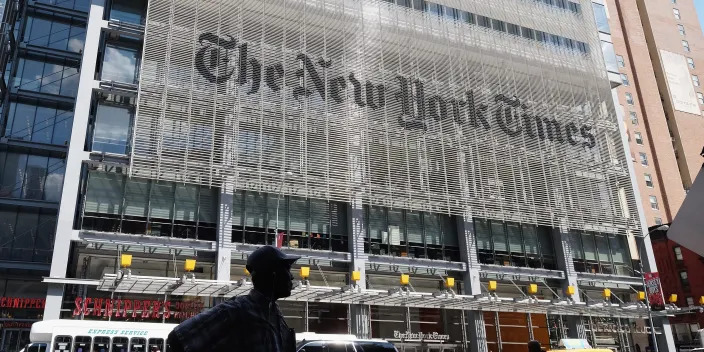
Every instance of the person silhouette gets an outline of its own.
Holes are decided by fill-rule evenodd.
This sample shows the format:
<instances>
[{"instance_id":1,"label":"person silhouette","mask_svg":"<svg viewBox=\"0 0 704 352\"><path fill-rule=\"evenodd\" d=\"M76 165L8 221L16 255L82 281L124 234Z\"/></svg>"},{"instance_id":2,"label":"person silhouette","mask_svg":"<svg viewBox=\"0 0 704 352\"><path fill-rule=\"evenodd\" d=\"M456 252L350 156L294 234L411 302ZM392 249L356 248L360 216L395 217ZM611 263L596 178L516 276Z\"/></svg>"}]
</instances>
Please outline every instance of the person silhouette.
<instances>
[{"instance_id":1,"label":"person silhouette","mask_svg":"<svg viewBox=\"0 0 704 352\"><path fill-rule=\"evenodd\" d=\"M179 324L168 336L169 351L177 352L295 352L295 332L288 327L276 303L277 299L290 296L293 287L292 283L291 266L299 257L287 255L274 246L262 246L249 255L246 266L251 275L253 287L248 294L232 298Z\"/></svg>"}]
</instances>

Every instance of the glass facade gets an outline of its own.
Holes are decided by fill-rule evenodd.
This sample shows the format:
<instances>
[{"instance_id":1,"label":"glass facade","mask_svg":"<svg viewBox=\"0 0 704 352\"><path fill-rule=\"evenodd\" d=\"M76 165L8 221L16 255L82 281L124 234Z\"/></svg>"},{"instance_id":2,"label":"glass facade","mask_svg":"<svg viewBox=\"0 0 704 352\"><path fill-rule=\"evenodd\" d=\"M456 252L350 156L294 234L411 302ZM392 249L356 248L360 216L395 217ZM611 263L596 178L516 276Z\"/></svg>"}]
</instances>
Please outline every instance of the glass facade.
<instances>
[{"instance_id":1,"label":"glass facade","mask_svg":"<svg viewBox=\"0 0 704 352\"><path fill-rule=\"evenodd\" d=\"M22 208L18 209L9 207L0 206L0 257L4 261L14 261L42 263L49 263L51 259L56 223L56 214L55 210L28 209Z\"/></svg>"},{"instance_id":2,"label":"glass facade","mask_svg":"<svg viewBox=\"0 0 704 352\"><path fill-rule=\"evenodd\" d=\"M593 9L598 30L603 33L610 34L610 29L606 12L606 9L604 5L592 2Z\"/></svg>"},{"instance_id":3,"label":"glass facade","mask_svg":"<svg viewBox=\"0 0 704 352\"><path fill-rule=\"evenodd\" d=\"M315 199L310 199L255 192L237 191L234 196L232 241L239 243L262 244L276 245L277 241L283 246L294 248L307 248L319 250L330 250L342 252L350 251L348 247L346 204L342 203ZM275 229L279 228L279 236L275 236ZM277 224L277 206L278 208L278 227Z\"/></svg>"},{"instance_id":4,"label":"glass facade","mask_svg":"<svg viewBox=\"0 0 704 352\"><path fill-rule=\"evenodd\" d=\"M134 107L130 105L120 104L113 104L106 102L101 102L97 104L92 146L92 150L109 153L125 155L128 153L129 144L131 133L132 120L134 115Z\"/></svg>"},{"instance_id":5,"label":"glass facade","mask_svg":"<svg viewBox=\"0 0 704 352\"><path fill-rule=\"evenodd\" d=\"M33 45L78 53L82 51L85 39L85 21L81 20L66 19L36 14L27 17L25 24L24 41L29 45Z\"/></svg>"},{"instance_id":6,"label":"glass facade","mask_svg":"<svg viewBox=\"0 0 704 352\"><path fill-rule=\"evenodd\" d=\"M72 9L80 11L87 12L90 8L90 0L37 0L37 2L63 8Z\"/></svg>"},{"instance_id":7,"label":"glass facade","mask_svg":"<svg viewBox=\"0 0 704 352\"><path fill-rule=\"evenodd\" d=\"M591 232L570 231L570 240L573 252L574 265L577 271L584 272L623 275L629 276L633 275L633 270L631 264L631 258L624 236Z\"/></svg>"},{"instance_id":8,"label":"glass facade","mask_svg":"<svg viewBox=\"0 0 704 352\"><path fill-rule=\"evenodd\" d=\"M84 198L84 204L81 228L88 230L186 238L215 241L218 194L216 189L200 186L188 185L127 177L121 174L95 171L89 173Z\"/></svg>"},{"instance_id":9,"label":"glass facade","mask_svg":"<svg viewBox=\"0 0 704 352\"><path fill-rule=\"evenodd\" d=\"M474 219L474 226L477 245L477 252L480 262L488 264L552 269L556 269L555 254L552 237L552 229L547 227L483 219Z\"/></svg>"},{"instance_id":10,"label":"glass facade","mask_svg":"<svg viewBox=\"0 0 704 352\"><path fill-rule=\"evenodd\" d=\"M371 254L453 261L460 261L456 219L454 216L426 212L410 211L402 209L395 209L373 206L365 206L365 222L366 229L365 252Z\"/></svg>"},{"instance_id":11,"label":"glass facade","mask_svg":"<svg viewBox=\"0 0 704 352\"><path fill-rule=\"evenodd\" d=\"M73 116L73 111L65 110L52 107L38 106L21 103L12 102L10 105L5 128L4 136L9 138L36 142L40 143L60 145L67 145L70 138Z\"/></svg>"},{"instance_id":12,"label":"glass facade","mask_svg":"<svg viewBox=\"0 0 704 352\"><path fill-rule=\"evenodd\" d=\"M107 81L112 81L131 84L136 84L138 80L141 50L138 42L134 42L122 37L120 42L110 43L106 44L103 58L101 79Z\"/></svg>"},{"instance_id":13,"label":"glass facade","mask_svg":"<svg viewBox=\"0 0 704 352\"><path fill-rule=\"evenodd\" d=\"M112 0L110 6L109 19L113 21L118 21L132 24L143 25L146 15L146 0Z\"/></svg>"},{"instance_id":14,"label":"glass facade","mask_svg":"<svg viewBox=\"0 0 704 352\"><path fill-rule=\"evenodd\" d=\"M48 62L25 58L20 58L18 62L16 75L14 78L14 87L23 90L45 93L74 97L76 96L79 77L78 68L60 60L57 62Z\"/></svg>"},{"instance_id":15,"label":"glass facade","mask_svg":"<svg viewBox=\"0 0 704 352\"><path fill-rule=\"evenodd\" d=\"M63 177L65 169L65 163L64 159L36 155L8 152L0 152L0 197L39 200L43 200L51 202L59 202L63 183Z\"/></svg>"}]
</instances>

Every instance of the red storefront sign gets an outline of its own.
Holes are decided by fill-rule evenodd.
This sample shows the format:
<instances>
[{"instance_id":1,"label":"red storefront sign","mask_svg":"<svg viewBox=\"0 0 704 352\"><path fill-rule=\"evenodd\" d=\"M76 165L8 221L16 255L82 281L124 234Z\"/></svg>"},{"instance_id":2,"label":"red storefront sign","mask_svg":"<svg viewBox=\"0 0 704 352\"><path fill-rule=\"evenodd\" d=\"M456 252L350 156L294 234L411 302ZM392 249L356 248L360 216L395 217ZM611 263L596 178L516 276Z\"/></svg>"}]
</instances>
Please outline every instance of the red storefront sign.
<instances>
[{"instance_id":1,"label":"red storefront sign","mask_svg":"<svg viewBox=\"0 0 704 352\"><path fill-rule=\"evenodd\" d=\"M644 273L645 282L648 296L648 301L650 305L652 310L660 310L664 309L665 302L661 287L660 280L658 272L650 272L648 273Z\"/></svg>"},{"instance_id":2,"label":"red storefront sign","mask_svg":"<svg viewBox=\"0 0 704 352\"><path fill-rule=\"evenodd\" d=\"M136 319L174 319L184 320L193 316L203 311L204 305L202 301L183 302L179 301L175 302L170 301L150 300L124 299L95 298L89 297L84 299L79 297L75 299L75 308L73 312L73 316L80 316L82 313L84 317L96 316L97 317L110 317L127 319L131 318Z\"/></svg>"},{"instance_id":3,"label":"red storefront sign","mask_svg":"<svg viewBox=\"0 0 704 352\"><path fill-rule=\"evenodd\" d=\"M0 297L0 308L23 309L43 309L45 306L45 298L34 298L12 297Z\"/></svg>"},{"instance_id":4,"label":"red storefront sign","mask_svg":"<svg viewBox=\"0 0 704 352\"><path fill-rule=\"evenodd\" d=\"M30 329L32 325L35 322L6 321L4 322L0 322L0 328L9 329Z\"/></svg>"}]
</instances>

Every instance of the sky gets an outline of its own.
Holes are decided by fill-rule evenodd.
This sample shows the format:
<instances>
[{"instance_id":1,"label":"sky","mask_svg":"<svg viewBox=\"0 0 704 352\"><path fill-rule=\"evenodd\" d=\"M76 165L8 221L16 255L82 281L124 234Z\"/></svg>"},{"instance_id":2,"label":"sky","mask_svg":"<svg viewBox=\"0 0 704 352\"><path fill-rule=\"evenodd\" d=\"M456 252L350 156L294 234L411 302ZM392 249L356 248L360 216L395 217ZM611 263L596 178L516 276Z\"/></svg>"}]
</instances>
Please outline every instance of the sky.
<instances>
[{"instance_id":1,"label":"sky","mask_svg":"<svg viewBox=\"0 0 704 352\"><path fill-rule=\"evenodd\" d=\"M694 0L694 2L701 27L704 28L704 0Z\"/></svg>"}]
</instances>

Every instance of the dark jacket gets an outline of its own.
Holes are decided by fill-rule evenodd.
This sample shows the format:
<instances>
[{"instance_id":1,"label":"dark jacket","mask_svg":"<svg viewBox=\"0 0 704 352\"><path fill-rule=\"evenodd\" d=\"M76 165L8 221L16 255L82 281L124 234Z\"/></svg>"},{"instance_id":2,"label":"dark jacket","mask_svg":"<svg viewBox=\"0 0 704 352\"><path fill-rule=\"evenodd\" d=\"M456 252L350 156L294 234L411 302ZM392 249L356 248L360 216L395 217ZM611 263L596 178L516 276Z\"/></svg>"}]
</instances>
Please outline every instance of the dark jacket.
<instances>
[{"instance_id":1,"label":"dark jacket","mask_svg":"<svg viewBox=\"0 0 704 352\"><path fill-rule=\"evenodd\" d=\"M168 338L170 351L177 352L269 352L295 352L295 332L287 326L277 304L252 288L249 294L230 299L178 325L171 333Z\"/></svg>"}]
</instances>

